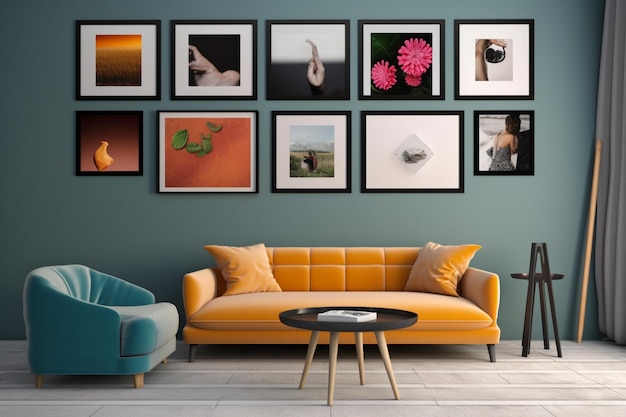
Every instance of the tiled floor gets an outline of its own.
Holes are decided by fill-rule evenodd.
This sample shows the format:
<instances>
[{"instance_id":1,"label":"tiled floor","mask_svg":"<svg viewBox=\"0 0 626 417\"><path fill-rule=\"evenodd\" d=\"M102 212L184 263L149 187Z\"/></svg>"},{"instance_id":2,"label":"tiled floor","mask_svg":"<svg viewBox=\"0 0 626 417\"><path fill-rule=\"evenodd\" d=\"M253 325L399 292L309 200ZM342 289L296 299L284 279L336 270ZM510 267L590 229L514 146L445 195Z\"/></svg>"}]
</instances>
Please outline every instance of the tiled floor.
<instances>
[{"instance_id":1,"label":"tiled floor","mask_svg":"<svg viewBox=\"0 0 626 417\"><path fill-rule=\"evenodd\" d=\"M24 341L0 341L0 416L119 417L149 417L305 416L309 417L432 416L534 416L601 417L626 415L626 347L600 341L562 342L564 358L557 358L555 349L544 350L540 341L533 341L530 357L522 358L520 341L503 341L497 348L497 363L490 363L486 346L390 346L390 352L401 399L395 400L382 362L375 346L366 346L365 363L365 385L360 386L353 345L340 345L334 405L326 406L327 384L327 346L319 346L304 389L297 389L306 350L306 346L224 346L200 347L195 363L187 363L187 347L180 341L177 351L167 362L146 375L145 388L133 389L131 377L46 376L43 389L34 389L34 378L29 372Z\"/></svg>"}]
</instances>

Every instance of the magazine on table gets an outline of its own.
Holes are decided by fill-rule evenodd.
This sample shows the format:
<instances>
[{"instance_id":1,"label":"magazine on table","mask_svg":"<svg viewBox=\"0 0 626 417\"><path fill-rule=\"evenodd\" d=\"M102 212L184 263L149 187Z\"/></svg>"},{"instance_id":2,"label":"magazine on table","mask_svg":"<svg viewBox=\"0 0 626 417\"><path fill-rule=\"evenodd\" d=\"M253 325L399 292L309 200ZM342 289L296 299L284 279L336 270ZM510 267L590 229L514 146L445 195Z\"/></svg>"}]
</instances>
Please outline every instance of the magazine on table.
<instances>
[{"instance_id":1,"label":"magazine on table","mask_svg":"<svg viewBox=\"0 0 626 417\"><path fill-rule=\"evenodd\" d=\"M355 310L330 310L325 312L319 313L317 317L319 321L327 321L350 322L360 322L376 320L377 316L376 312L363 311Z\"/></svg>"}]
</instances>

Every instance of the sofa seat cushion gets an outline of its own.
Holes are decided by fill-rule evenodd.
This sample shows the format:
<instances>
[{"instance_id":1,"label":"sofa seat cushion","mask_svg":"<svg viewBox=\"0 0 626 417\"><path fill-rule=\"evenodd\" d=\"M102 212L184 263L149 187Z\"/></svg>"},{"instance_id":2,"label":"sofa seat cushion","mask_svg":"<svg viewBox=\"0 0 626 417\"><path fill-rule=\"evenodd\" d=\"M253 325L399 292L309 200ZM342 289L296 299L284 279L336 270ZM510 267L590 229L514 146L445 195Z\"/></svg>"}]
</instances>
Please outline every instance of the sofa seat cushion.
<instances>
[{"instance_id":1,"label":"sofa seat cushion","mask_svg":"<svg viewBox=\"0 0 626 417\"><path fill-rule=\"evenodd\" d=\"M188 318L188 324L197 328L217 330L293 330L279 321L279 313L286 310L299 308L329 306L339 306L343 307L358 306L404 309L418 313L418 322L406 330L469 330L489 327L492 323L491 317L477 306L468 300L461 297L452 297L435 294L399 291L353 291L347 292L331 291L264 293L242 294L224 297L218 297L208 302L198 311Z\"/></svg>"},{"instance_id":2,"label":"sofa seat cushion","mask_svg":"<svg viewBox=\"0 0 626 417\"><path fill-rule=\"evenodd\" d=\"M152 353L177 335L179 323L179 316L176 308L172 303L160 302L162 303L134 306L110 306L120 314L121 322L120 336L121 338L121 356L138 356Z\"/></svg>"}]
</instances>

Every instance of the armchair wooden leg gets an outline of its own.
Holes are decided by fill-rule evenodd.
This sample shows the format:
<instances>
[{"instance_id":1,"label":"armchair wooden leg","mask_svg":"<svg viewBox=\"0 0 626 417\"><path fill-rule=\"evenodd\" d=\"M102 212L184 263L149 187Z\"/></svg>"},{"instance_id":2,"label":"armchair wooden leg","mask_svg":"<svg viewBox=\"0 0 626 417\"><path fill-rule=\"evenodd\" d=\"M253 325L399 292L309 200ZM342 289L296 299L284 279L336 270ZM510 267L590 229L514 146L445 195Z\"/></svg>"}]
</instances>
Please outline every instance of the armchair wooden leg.
<instances>
[{"instance_id":1,"label":"armchair wooden leg","mask_svg":"<svg viewBox=\"0 0 626 417\"><path fill-rule=\"evenodd\" d=\"M134 385L135 388L142 388L144 385L144 375L143 373L141 374L137 374L133 375Z\"/></svg>"},{"instance_id":2,"label":"armchair wooden leg","mask_svg":"<svg viewBox=\"0 0 626 417\"><path fill-rule=\"evenodd\" d=\"M42 388L43 384L44 375L36 375L35 378L35 382L36 388Z\"/></svg>"}]
</instances>

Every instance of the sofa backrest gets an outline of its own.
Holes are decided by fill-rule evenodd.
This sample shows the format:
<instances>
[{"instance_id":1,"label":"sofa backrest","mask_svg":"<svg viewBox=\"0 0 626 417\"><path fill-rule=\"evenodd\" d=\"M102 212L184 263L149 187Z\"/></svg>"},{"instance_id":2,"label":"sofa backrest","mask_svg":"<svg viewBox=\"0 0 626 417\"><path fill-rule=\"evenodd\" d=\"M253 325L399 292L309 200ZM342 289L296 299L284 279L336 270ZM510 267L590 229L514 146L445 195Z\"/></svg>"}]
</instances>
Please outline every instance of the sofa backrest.
<instances>
[{"instance_id":1,"label":"sofa backrest","mask_svg":"<svg viewBox=\"0 0 626 417\"><path fill-rule=\"evenodd\" d=\"M420 248L415 247L267 247L268 256L273 269L274 276L283 291L403 291L410 272L417 258Z\"/></svg>"}]
</instances>

